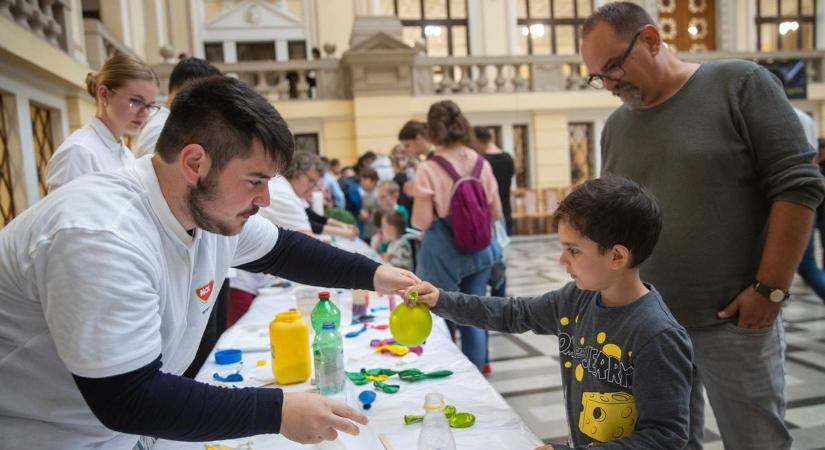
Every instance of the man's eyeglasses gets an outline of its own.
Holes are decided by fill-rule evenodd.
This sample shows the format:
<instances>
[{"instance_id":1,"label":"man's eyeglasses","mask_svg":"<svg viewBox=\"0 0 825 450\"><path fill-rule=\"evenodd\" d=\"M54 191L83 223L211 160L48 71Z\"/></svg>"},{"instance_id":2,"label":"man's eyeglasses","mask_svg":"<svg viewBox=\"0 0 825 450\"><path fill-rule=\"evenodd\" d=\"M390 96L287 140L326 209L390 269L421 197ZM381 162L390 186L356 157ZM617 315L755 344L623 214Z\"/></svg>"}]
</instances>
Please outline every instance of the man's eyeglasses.
<instances>
[{"instance_id":1,"label":"man's eyeglasses","mask_svg":"<svg viewBox=\"0 0 825 450\"><path fill-rule=\"evenodd\" d=\"M310 186L314 187L318 185L320 181L320 177L312 177L307 173L303 174L309 183Z\"/></svg>"},{"instance_id":2,"label":"man's eyeglasses","mask_svg":"<svg viewBox=\"0 0 825 450\"><path fill-rule=\"evenodd\" d=\"M151 116L160 110L160 105L154 102L148 103L139 98L135 97L129 97L129 104L130 112L137 114L144 110ZM109 90L115 93L121 93L114 89Z\"/></svg>"},{"instance_id":3,"label":"man's eyeglasses","mask_svg":"<svg viewBox=\"0 0 825 450\"><path fill-rule=\"evenodd\" d=\"M623 66L633 49L640 35L641 30L634 35L628 48L617 61L607 66L602 74L592 74L588 77L587 82L591 87L598 89L603 89L605 86L605 79L615 82L618 82L624 77L625 73Z\"/></svg>"}]
</instances>

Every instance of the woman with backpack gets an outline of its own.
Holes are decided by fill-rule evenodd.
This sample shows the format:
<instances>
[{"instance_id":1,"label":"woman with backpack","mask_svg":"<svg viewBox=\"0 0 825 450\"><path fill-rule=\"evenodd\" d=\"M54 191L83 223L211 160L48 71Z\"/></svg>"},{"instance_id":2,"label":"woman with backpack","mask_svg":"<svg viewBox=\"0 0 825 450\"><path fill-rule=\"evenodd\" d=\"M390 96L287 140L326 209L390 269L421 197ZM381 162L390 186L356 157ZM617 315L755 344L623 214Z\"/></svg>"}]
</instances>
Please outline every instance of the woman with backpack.
<instances>
[{"instance_id":1,"label":"woman with backpack","mask_svg":"<svg viewBox=\"0 0 825 450\"><path fill-rule=\"evenodd\" d=\"M435 103L430 107L427 118L428 140L437 147L433 156L419 165L413 185L414 202L411 221L413 226L423 231L423 238L416 267L416 275L442 289L484 296L492 267L496 259L492 242L492 223L503 216L497 183L489 163L469 147L472 135L472 127L454 102L447 100ZM485 362L487 350L487 336L484 330L469 326L448 323L452 333L457 327L461 335L462 352L481 370Z\"/></svg>"}]
</instances>

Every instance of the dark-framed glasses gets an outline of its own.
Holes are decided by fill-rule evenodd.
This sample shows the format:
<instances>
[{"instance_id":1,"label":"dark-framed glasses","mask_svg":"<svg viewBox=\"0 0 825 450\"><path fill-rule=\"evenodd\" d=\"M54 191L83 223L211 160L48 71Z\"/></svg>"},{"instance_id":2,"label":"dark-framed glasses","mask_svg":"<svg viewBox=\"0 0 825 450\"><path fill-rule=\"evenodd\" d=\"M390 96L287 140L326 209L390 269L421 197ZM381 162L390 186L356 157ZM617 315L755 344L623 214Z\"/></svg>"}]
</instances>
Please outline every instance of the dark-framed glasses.
<instances>
[{"instance_id":1,"label":"dark-framed glasses","mask_svg":"<svg viewBox=\"0 0 825 450\"><path fill-rule=\"evenodd\" d=\"M627 60L635 45L641 32L641 30L633 36L633 37L628 48L617 61L607 66L602 74L592 74L588 77L587 82L588 85L596 89L603 89L605 86L605 79L615 82L618 82L624 77L625 73L623 66Z\"/></svg>"},{"instance_id":2,"label":"dark-framed glasses","mask_svg":"<svg viewBox=\"0 0 825 450\"><path fill-rule=\"evenodd\" d=\"M138 115L141 111L145 110L150 117L160 110L160 105L155 102L148 103L140 98L131 96L133 97L129 97L129 104L130 112ZM109 89L115 93L122 93L114 89Z\"/></svg>"}]
</instances>

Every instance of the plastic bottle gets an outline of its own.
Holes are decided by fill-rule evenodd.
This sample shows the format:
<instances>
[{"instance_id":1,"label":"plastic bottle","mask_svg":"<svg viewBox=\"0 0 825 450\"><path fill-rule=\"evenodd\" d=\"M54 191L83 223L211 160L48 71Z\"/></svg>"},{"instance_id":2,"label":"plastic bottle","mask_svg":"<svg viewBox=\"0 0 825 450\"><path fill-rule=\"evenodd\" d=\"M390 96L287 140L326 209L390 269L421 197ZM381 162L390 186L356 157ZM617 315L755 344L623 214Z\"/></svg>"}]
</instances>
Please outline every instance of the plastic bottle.
<instances>
[{"instance_id":1,"label":"plastic bottle","mask_svg":"<svg viewBox=\"0 0 825 450\"><path fill-rule=\"evenodd\" d=\"M456 450L455 442L450 429L448 421L444 413L445 404L441 393L428 393L425 398L424 408L426 412L423 421L418 443L418 450Z\"/></svg>"},{"instance_id":2,"label":"plastic bottle","mask_svg":"<svg viewBox=\"0 0 825 450\"><path fill-rule=\"evenodd\" d=\"M318 292L318 301L316 305L313 309L310 315L312 326L316 334L319 334L324 323L331 320L334 323L335 329L340 329L341 315L340 311L336 305L330 300L330 293L327 291Z\"/></svg>"},{"instance_id":3,"label":"plastic bottle","mask_svg":"<svg viewBox=\"0 0 825 450\"><path fill-rule=\"evenodd\" d=\"M305 382L311 377L311 363L309 333L309 328L299 311L293 309L276 314L275 318L270 324L270 339L272 354L272 370L275 381L281 385Z\"/></svg>"},{"instance_id":4,"label":"plastic bottle","mask_svg":"<svg viewBox=\"0 0 825 450\"><path fill-rule=\"evenodd\" d=\"M343 352L343 340L333 321L327 321L323 323L321 331L315 335L313 343L313 354L315 366L315 377L316 385L322 395L329 396L341 393L344 389L345 378Z\"/></svg>"}]
</instances>

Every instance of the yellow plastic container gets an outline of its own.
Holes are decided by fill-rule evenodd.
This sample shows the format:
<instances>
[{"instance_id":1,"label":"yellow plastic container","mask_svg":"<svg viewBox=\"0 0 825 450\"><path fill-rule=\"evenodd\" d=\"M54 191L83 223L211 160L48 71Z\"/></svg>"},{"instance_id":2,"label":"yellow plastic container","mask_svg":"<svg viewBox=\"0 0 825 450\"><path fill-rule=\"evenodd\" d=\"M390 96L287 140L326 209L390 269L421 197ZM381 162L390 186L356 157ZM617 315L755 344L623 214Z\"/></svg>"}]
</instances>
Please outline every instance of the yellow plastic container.
<instances>
[{"instance_id":1,"label":"yellow plastic container","mask_svg":"<svg viewBox=\"0 0 825 450\"><path fill-rule=\"evenodd\" d=\"M277 383L282 385L306 382L311 377L311 357L309 335L309 328L298 310L289 310L277 314L275 318L270 324L270 340L272 352L272 368L274 377Z\"/></svg>"}]
</instances>

